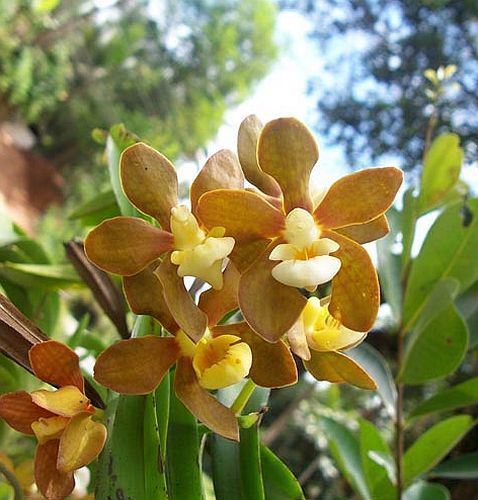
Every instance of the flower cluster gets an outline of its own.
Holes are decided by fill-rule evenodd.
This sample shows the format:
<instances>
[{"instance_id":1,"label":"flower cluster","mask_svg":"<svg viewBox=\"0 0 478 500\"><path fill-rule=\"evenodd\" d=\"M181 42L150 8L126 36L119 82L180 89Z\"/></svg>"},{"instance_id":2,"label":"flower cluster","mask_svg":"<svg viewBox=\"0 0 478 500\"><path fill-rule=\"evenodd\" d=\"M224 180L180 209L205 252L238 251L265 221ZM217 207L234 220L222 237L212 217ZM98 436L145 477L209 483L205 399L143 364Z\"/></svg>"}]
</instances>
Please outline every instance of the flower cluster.
<instances>
[{"instance_id":1,"label":"flower cluster","mask_svg":"<svg viewBox=\"0 0 478 500\"><path fill-rule=\"evenodd\" d=\"M48 499L64 498L72 492L75 486L74 471L88 464L102 451L106 438L106 429L104 425L94 420L95 410L86 396L84 390L84 381L79 365L79 358L70 348L58 342L52 340L37 344L29 350L30 364L35 375L44 382L57 386L57 390L37 390L30 394L24 391L9 393L0 396L0 416L14 429L26 434L35 435L38 444L35 456L34 469L35 481L41 493Z\"/></svg>"},{"instance_id":2,"label":"flower cluster","mask_svg":"<svg viewBox=\"0 0 478 500\"><path fill-rule=\"evenodd\" d=\"M162 325L167 334L122 341L106 350L98 359L95 368L95 377L98 382L121 393L142 394L154 390L172 364L176 364L175 387L177 395L190 410L213 431L233 439L238 437L237 423L232 411L217 401L208 391L231 385L248 376L257 384L267 387L281 387L296 382L297 374L291 351L302 359L306 368L318 380L351 383L362 388L373 389L375 384L366 371L342 351L361 342L374 322L379 304L379 288L376 273L368 254L361 245L384 236L389 230L384 212L389 208L402 181L402 173L394 168L370 168L341 178L315 201L310 194L309 176L318 159L318 149L314 138L303 124L292 118L281 118L262 125L254 115L243 120L238 135L238 155L224 149L209 159L191 186L190 209L178 202L178 184L173 166L163 155L142 143L130 146L121 157L121 178L124 192L134 206L152 219L117 217L106 221L91 231L85 242L86 254L98 267L123 276L125 294L134 313L153 315ZM183 276L192 276L209 284L213 288L202 293L197 305L184 287ZM237 308L245 321L233 324L216 325L223 316ZM318 286L331 282L331 296L319 299L316 292ZM245 188L246 178L255 188ZM313 294L307 301L305 293Z\"/></svg>"},{"instance_id":3,"label":"flower cluster","mask_svg":"<svg viewBox=\"0 0 478 500\"><path fill-rule=\"evenodd\" d=\"M394 167L370 168L342 177L318 197L310 196L309 176L318 159L318 148L312 135L302 123L292 118L281 118L262 125L256 116L245 118L238 133L238 155L225 149L211 156L191 185L189 205L178 198L178 182L174 166L160 153L140 142L124 150L119 163L123 192L143 217L113 217L91 230L85 241L86 256L100 269L122 276L125 295L133 313L153 316L162 326L162 333L120 341L104 351L95 362L94 375L97 382L121 394L146 394L155 390L166 373L175 365L174 388L177 396L192 413L211 430L234 441L240 439L236 413L216 399L211 391L233 385L248 377L260 387L279 388L297 382L296 355L315 379L350 384L369 390L377 387L368 373L344 352L362 342L375 321L379 304L379 287L376 271L363 244L385 236L389 229L385 214L402 182L402 173ZM37 436L38 443L35 473L40 490L49 499L67 494L73 487L72 471L91 461L101 451L105 438L105 427L92 419L93 409L85 395L77 356L68 348L52 341L36 345L30 352L31 364L37 377L60 388L56 392L41 391L6 394L0 398L0 415L15 429ZM209 287L195 300L183 281L186 276L194 277L198 289ZM319 297L318 285L329 285L330 295ZM238 322L223 321L236 312Z\"/></svg>"}]
</instances>

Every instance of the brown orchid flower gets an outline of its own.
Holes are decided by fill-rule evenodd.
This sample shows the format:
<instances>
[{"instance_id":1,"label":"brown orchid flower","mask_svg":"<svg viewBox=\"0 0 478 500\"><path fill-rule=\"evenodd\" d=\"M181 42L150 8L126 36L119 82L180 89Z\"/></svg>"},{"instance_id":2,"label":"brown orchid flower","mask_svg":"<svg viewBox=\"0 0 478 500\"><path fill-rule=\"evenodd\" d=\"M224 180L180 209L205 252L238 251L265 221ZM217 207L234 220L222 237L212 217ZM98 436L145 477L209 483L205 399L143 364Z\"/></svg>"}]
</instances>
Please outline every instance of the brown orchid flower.
<instances>
[{"instance_id":1,"label":"brown orchid flower","mask_svg":"<svg viewBox=\"0 0 478 500\"><path fill-rule=\"evenodd\" d=\"M90 232L85 241L85 250L89 259L100 269L123 276L135 276L162 255L165 266L173 265L175 274L169 277L174 282L172 288L179 286L184 276L193 276L206 282L216 289L221 289L223 284L222 269L224 260L231 252L235 243L233 238L224 236L224 228L219 225L208 230L198 222L196 215L198 198L208 190L222 188L241 188L244 183L244 177L236 156L230 151L222 150L210 157L192 184L190 193L191 209L178 203L178 181L174 167L166 157L143 143L137 143L126 149L120 158L120 173L123 190L132 204L143 213L152 217L161 225L161 229L139 218L121 216L106 220ZM185 333L197 340L204 333L203 329L184 329ZM173 293L169 287L164 290L168 295Z\"/></svg>"},{"instance_id":2,"label":"brown orchid flower","mask_svg":"<svg viewBox=\"0 0 478 500\"><path fill-rule=\"evenodd\" d=\"M258 193L243 189L220 189L207 192L200 197L197 212L200 219L208 228L220 224L227 229L225 234L235 239L236 245L230 256L242 273L239 288L239 304L244 317L254 330L266 340L275 342L295 324L307 302L297 288L313 290L320 284L332 280L332 293L329 308L331 314L348 328L358 331L368 331L374 323L379 305L379 287L376 272L368 254L361 244L384 236L389 230L384 213L389 208L402 181L402 172L394 167L366 169L343 177L332 185L315 206L309 191L309 179L311 171L318 159L318 149L315 140L305 125L293 118L283 118L271 121L261 128L254 117L249 117L242 125L239 134L239 158L247 178L265 191Z\"/></svg>"},{"instance_id":3,"label":"brown orchid flower","mask_svg":"<svg viewBox=\"0 0 478 500\"><path fill-rule=\"evenodd\" d=\"M248 376L258 385L266 387L283 387L297 382L297 369L288 345L281 341L271 345L256 335L244 321L236 324L217 325L218 321L226 314L237 307L237 288L239 273L230 263L224 274L224 285L221 291L211 289L201 294L198 308L182 283L175 290L173 302L164 293L169 278L175 272L173 264L164 262L156 272L154 263L135 276L125 278L125 292L132 310L137 314L149 314L156 318L172 336L148 336L121 341L110 347L98 357L94 372L95 379L103 385L123 394L145 394L155 390L171 366L176 363L174 388L177 396L190 411L211 430L229 439L239 440L239 431L236 417L232 410L220 403L209 391L231 385ZM203 336L195 343L185 334L180 325L194 316L204 325ZM174 314L179 310L179 320ZM184 315L185 310L191 313Z\"/></svg>"}]
</instances>

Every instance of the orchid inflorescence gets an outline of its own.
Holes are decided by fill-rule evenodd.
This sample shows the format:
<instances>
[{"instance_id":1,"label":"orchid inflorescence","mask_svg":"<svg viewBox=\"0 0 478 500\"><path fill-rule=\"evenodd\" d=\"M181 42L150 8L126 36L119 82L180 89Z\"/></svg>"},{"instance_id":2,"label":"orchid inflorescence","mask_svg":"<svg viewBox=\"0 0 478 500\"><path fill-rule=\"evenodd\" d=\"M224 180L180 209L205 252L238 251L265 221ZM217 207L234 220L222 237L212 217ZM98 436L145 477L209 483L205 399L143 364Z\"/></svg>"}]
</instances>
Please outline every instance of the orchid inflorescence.
<instances>
[{"instance_id":1,"label":"orchid inflorescence","mask_svg":"<svg viewBox=\"0 0 478 500\"><path fill-rule=\"evenodd\" d=\"M217 400L210 391L233 385L247 377L261 387L277 388L295 384L298 376L293 354L302 360L309 373L318 380L345 382L368 390L377 388L369 374L343 351L361 343L374 323L379 307L379 287L376 271L367 252L361 245L385 236L389 230L385 214L402 182L402 173L394 167L370 168L342 177L315 199L310 194L309 177L318 159L318 146L308 129L295 118L278 118L263 126L255 115L244 119L238 133L238 155L224 149L210 157L191 185L189 205L179 199L177 173L168 158L141 142L125 149L120 160L120 175L123 191L131 203L143 214L142 218L121 216L106 220L90 232L84 244L87 257L102 270L122 276L125 295L133 313L153 316L162 326L162 333L123 340L106 349L97 359L93 375L100 384L122 394L146 394L155 390L171 367L175 365L174 389L178 398L205 426L224 437L239 440L239 429L235 412ZM69 475L73 467L85 464L84 456L70 458L65 451L73 422L82 420L100 434L98 424L91 420L90 406L75 406L75 412L61 413L39 396L22 393L23 404L35 409L27 421L16 425L17 413L8 413L13 396L5 394L0 401L0 414L16 429L38 435L40 452L56 457L56 473ZM195 299L184 286L185 275L211 286ZM79 385L61 380L58 400L82 393ZM317 287L331 282L331 294L320 298ZM239 322L223 321L236 310ZM40 371L37 375L47 382L55 383ZM89 448L85 456L90 460L95 456ZM245 187L246 180L254 187Z\"/></svg>"}]
</instances>

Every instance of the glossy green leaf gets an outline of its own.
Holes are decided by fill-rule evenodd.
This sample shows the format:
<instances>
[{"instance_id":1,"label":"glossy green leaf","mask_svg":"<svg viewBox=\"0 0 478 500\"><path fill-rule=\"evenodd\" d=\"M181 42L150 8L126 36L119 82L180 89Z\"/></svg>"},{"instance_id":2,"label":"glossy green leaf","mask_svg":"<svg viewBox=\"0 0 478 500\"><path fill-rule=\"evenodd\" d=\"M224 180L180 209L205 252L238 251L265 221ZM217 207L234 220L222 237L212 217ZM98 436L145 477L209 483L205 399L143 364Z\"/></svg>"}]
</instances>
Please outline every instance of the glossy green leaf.
<instances>
[{"instance_id":1,"label":"glossy green leaf","mask_svg":"<svg viewBox=\"0 0 478 500\"><path fill-rule=\"evenodd\" d=\"M4 278L13 283L25 287L39 287L52 290L56 290L62 288L68 288L74 286L81 286L82 282L71 265L67 264L48 265L26 264L21 264L8 262L0 264L0 277Z\"/></svg>"},{"instance_id":2,"label":"glossy green leaf","mask_svg":"<svg viewBox=\"0 0 478 500\"><path fill-rule=\"evenodd\" d=\"M240 470L240 463L239 446L234 442L226 439L214 433L210 438L212 471L212 475L215 495L217 500L243 500L242 488Z\"/></svg>"},{"instance_id":3,"label":"glossy green leaf","mask_svg":"<svg viewBox=\"0 0 478 500\"><path fill-rule=\"evenodd\" d=\"M422 481L416 483L410 487L404 492L403 496L403 500L450 500L450 494L446 487L440 484L433 483L429 483Z\"/></svg>"},{"instance_id":4,"label":"glossy green leaf","mask_svg":"<svg viewBox=\"0 0 478 500\"><path fill-rule=\"evenodd\" d=\"M361 458L360 447L358 440L346 426L328 417L321 417L321 421L326 435L331 453L337 463L340 470L354 489L362 498L367 500L372 498L366 482Z\"/></svg>"},{"instance_id":5,"label":"glossy green leaf","mask_svg":"<svg viewBox=\"0 0 478 500\"><path fill-rule=\"evenodd\" d=\"M476 281L473 286L469 289L457 299L457 307L467 323L469 329L470 337L469 348L474 350L478 345L478 281Z\"/></svg>"},{"instance_id":6,"label":"glossy green leaf","mask_svg":"<svg viewBox=\"0 0 478 500\"><path fill-rule=\"evenodd\" d=\"M140 217L141 215L126 197L122 189L119 171L119 162L122 151L136 142L138 142L138 138L131 133L127 131L123 124L118 124L111 127L106 144L106 149L108 161L108 166L111 183L121 214L125 216L135 216Z\"/></svg>"},{"instance_id":7,"label":"glossy green leaf","mask_svg":"<svg viewBox=\"0 0 478 500\"><path fill-rule=\"evenodd\" d=\"M458 134L448 133L441 135L435 139L426 155L423 167L422 174L420 192L418 200L419 213L423 213L438 206L457 182L459 177L464 154L463 149L459 146L460 142Z\"/></svg>"},{"instance_id":8,"label":"glossy green leaf","mask_svg":"<svg viewBox=\"0 0 478 500\"><path fill-rule=\"evenodd\" d=\"M405 296L403 321L407 328L414 324L435 284L441 279L448 277L454 278L460 282L459 293L465 291L478 277L478 217L478 199L473 199L468 202L471 220L465 220L462 214L462 204L456 204L449 207L439 216L431 228L423 244L421 251L413 262Z\"/></svg>"},{"instance_id":9,"label":"glossy green leaf","mask_svg":"<svg viewBox=\"0 0 478 500\"><path fill-rule=\"evenodd\" d=\"M263 484L261 460L259 430L259 421L256 424L248 428L240 428L239 456L241 469L241 476L242 490L246 498L253 498L256 500L265 500L264 484Z\"/></svg>"},{"instance_id":10,"label":"glossy green leaf","mask_svg":"<svg viewBox=\"0 0 478 500\"><path fill-rule=\"evenodd\" d=\"M413 193L413 188L409 188L404 194L403 199L403 206L401 214L402 249L402 276L406 273L410 264L411 250L414 240L416 220L416 199Z\"/></svg>"},{"instance_id":11,"label":"glossy green leaf","mask_svg":"<svg viewBox=\"0 0 478 500\"><path fill-rule=\"evenodd\" d=\"M444 411L449 411L455 409L478 404L478 376L457 385L443 390L427 400L416 406L410 414L410 418Z\"/></svg>"},{"instance_id":12,"label":"glossy green leaf","mask_svg":"<svg viewBox=\"0 0 478 500\"><path fill-rule=\"evenodd\" d=\"M377 241L377 263L381 288L383 294L392 311L394 322L397 326L400 320L402 305L401 266L401 259L396 249L397 239L399 233L401 229L400 226L401 215L397 210L392 207L387 213L387 217L390 225L390 233L385 237Z\"/></svg>"},{"instance_id":13,"label":"glossy green leaf","mask_svg":"<svg viewBox=\"0 0 478 500\"><path fill-rule=\"evenodd\" d=\"M430 321L421 329L417 329L408 340L403 366L398 379L406 384L420 384L430 380L439 379L453 372L460 364L467 350L468 342L468 331L465 323L452 303Z\"/></svg>"},{"instance_id":14,"label":"glossy green leaf","mask_svg":"<svg viewBox=\"0 0 478 500\"><path fill-rule=\"evenodd\" d=\"M415 479L428 471L438 463L461 439L475 424L471 416L463 415L449 418L436 424L419 437L410 447L406 452L403 459L404 469L404 484L408 485Z\"/></svg>"},{"instance_id":15,"label":"glossy green leaf","mask_svg":"<svg viewBox=\"0 0 478 500\"><path fill-rule=\"evenodd\" d=\"M347 352L347 355L357 362L371 377L377 385L377 390L383 401L384 405L390 416L394 417L395 413L396 400L397 394L392 373L386 359L377 350L367 343L362 343L361 345Z\"/></svg>"},{"instance_id":16,"label":"glossy green leaf","mask_svg":"<svg viewBox=\"0 0 478 500\"><path fill-rule=\"evenodd\" d=\"M387 466L390 461L393 461L390 449L379 431L371 422L361 419L360 424L359 444L361 461L365 479L367 483L372 498L379 498L382 500L394 500L396 497L396 492L390 478L387 470ZM376 458L379 454L384 456L385 468L380 461Z\"/></svg>"},{"instance_id":17,"label":"glossy green leaf","mask_svg":"<svg viewBox=\"0 0 478 500\"><path fill-rule=\"evenodd\" d=\"M167 443L167 467L168 491L171 499L200 499L202 490L199 450L199 439L197 423L196 419L175 395L174 390L174 377L171 378L170 394L170 404L169 425Z\"/></svg>"},{"instance_id":18,"label":"glossy green leaf","mask_svg":"<svg viewBox=\"0 0 478 500\"><path fill-rule=\"evenodd\" d=\"M434 468L429 475L431 477L442 477L452 479L478 479L478 452L472 452L443 462Z\"/></svg>"},{"instance_id":19,"label":"glossy green leaf","mask_svg":"<svg viewBox=\"0 0 478 500\"><path fill-rule=\"evenodd\" d=\"M261 462L266 500L306 500L299 482L283 461L266 446L261 444L260 448Z\"/></svg>"}]
</instances>

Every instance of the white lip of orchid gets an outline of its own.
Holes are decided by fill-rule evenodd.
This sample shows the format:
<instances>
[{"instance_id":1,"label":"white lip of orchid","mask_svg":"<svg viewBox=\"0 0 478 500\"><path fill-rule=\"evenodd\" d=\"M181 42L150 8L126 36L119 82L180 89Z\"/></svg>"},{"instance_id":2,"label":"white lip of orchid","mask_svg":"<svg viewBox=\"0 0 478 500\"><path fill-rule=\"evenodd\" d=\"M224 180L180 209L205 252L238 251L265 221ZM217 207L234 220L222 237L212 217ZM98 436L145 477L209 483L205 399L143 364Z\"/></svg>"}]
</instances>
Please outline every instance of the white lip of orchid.
<instances>
[{"instance_id":1,"label":"white lip of orchid","mask_svg":"<svg viewBox=\"0 0 478 500\"><path fill-rule=\"evenodd\" d=\"M328 282L336 275L340 268L341 262L338 258L328 255L339 249L339 245L334 241L328 238L320 238L320 230L311 214L304 209L296 208L287 215L285 225L284 236L287 242L276 246L270 254L269 260L283 261L272 269L272 275L275 279L283 284L300 288L304 288L312 292L321 284Z\"/></svg>"},{"instance_id":2,"label":"white lip of orchid","mask_svg":"<svg viewBox=\"0 0 478 500\"><path fill-rule=\"evenodd\" d=\"M223 285L222 266L224 259L231 253L236 241L230 237L223 237L225 230L219 227L214 228L207 234L201 229L195 217L185 205L179 205L171 209L171 231L174 237L174 250L171 255L171 262L179 266L177 272L180 277L191 276L204 280L215 289L221 289Z\"/></svg>"}]
</instances>

